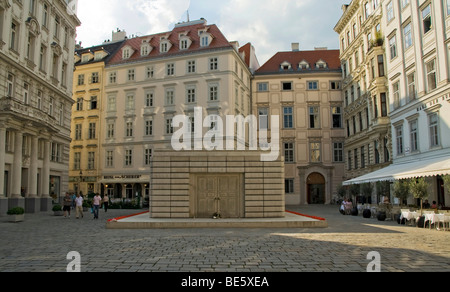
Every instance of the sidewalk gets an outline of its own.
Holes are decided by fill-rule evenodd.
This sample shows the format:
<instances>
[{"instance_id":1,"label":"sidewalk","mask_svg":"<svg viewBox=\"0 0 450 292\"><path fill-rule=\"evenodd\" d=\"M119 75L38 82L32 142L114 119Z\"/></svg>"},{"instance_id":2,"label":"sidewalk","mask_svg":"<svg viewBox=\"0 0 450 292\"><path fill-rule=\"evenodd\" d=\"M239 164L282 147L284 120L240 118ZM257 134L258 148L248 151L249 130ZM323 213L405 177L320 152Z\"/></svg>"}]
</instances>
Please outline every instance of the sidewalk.
<instances>
[{"instance_id":1,"label":"sidewalk","mask_svg":"<svg viewBox=\"0 0 450 292\"><path fill-rule=\"evenodd\" d=\"M360 216L343 216L338 211L338 206L288 206L288 210L325 218L328 224L327 228L207 228L161 229L107 229L106 224L108 219L134 214L146 210L109 210L106 214L102 209L98 220L92 220L92 214L87 213L83 219L75 219L73 212L71 218L55 217L51 213L39 214L26 214L24 223L9 223L5 217L0 217L0 272L13 271L39 272L52 271L65 272L70 261L66 259L69 252L75 251L80 254L81 272L125 271L164 272L170 271L183 272L288 272L335 271L365 272L370 262L367 257L370 252L374 251L380 254L381 271L431 272L435 271L450 272L450 231L446 231L401 225L391 221L381 222L375 219L367 219Z\"/></svg>"}]
</instances>

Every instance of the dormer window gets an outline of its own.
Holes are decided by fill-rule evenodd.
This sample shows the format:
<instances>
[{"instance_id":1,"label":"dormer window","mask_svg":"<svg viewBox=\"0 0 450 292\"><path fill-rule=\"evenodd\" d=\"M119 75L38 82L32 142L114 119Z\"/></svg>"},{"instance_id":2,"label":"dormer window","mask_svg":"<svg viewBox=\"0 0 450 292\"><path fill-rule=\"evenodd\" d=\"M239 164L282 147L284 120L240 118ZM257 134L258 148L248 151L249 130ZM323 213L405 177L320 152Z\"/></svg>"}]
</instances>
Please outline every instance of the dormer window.
<instances>
[{"instance_id":1,"label":"dormer window","mask_svg":"<svg viewBox=\"0 0 450 292\"><path fill-rule=\"evenodd\" d=\"M151 51L151 47L149 43L147 41L143 41L143 43L141 45L141 56L145 56L149 55Z\"/></svg>"},{"instance_id":2,"label":"dormer window","mask_svg":"<svg viewBox=\"0 0 450 292\"><path fill-rule=\"evenodd\" d=\"M284 62L280 65L280 69L283 71L287 71L292 69L292 67L290 63L286 61Z\"/></svg>"},{"instance_id":3,"label":"dormer window","mask_svg":"<svg viewBox=\"0 0 450 292\"><path fill-rule=\"evenodd\" d=\"M300 62L299 65L299 70L305 70L310 68L309 63L304 60Z\"/></svg>"},{"instance_id":4,"label":"dormer window","mask_svg":"<svg viewBox=\"0 0 450 292\"><path fill-rule=\"evenodd\" d=\"M204 47L208 46L209 44L209 36L207 35L202 35L201 38L201 46Z\"/></svg>"},{"instance_id":5,"label":"dormer window","mask_svg":"<svg viewBox=\"0 0 450 292\"><path fill-rule=\"evenodd\" d=\"M88 62L89 62L89 58L90 60L89 55L83 55L82 57L82 61L83 63Z\"/></svg>"},{"instance_id":6,"label":"dormer window","mask_svg":"<svg viewBox=\"0 0 450 292\"><path fill-rule=\"evenodd\" d=\"M326 69L327 67L327 63L322 60L319 60L316 64L316 68L321 69Z\"/></svg>"},{"instance_id":7,"label":"dormer window","mask_svg":"<svg viewBox=\"0 0 450 292\"><path fill-rule=\"evenodd\" d=\"M213 38L211 34L207 32L207 29L203 29L198 31L198 34L200 38L200 46L202 47L206 47L210 45L212 41Z\"/></svg>"},{"instance_id":8,"label":"dormer window","mask_svg":"<svg viewBox=\"0 0 450 292\"><path fill-rule=\"evenodd\" d=\"M169 51L171 47L171 44L169 40L164 37L161 38L160 47L160 53L165 53Z\"/></svg>"}]
</instances>

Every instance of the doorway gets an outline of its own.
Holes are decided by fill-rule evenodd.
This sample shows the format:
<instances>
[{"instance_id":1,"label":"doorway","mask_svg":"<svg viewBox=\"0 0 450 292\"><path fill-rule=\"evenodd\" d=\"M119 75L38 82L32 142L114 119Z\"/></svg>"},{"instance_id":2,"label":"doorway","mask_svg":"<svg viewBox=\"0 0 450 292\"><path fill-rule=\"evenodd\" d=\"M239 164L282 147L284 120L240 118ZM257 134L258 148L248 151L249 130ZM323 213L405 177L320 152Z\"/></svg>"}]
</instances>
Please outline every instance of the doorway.
<instances>
[{"instance_id":1,"label":"doorway","mask_svg":"<svg viewBox=\"0 0 450 292\"><path fill-rule=\"evenodd\" d=\"M231 175L219 174L217 175L200 175L196 176L193 190L194 198L195 198L193 203L195 207L192 216L198 218L210 218L219 213L221 218L238 218L242 217L242 193L243 181L240 175Z\"/></svg>"},{"instance_id":2,"label":"doorway","mask_svg":"<svg viewBox=\"0 0 450 292\"><path fill-rule=\"evenodd\" d=\"M307 198L308 204L325 204L325 178L319 173L313 173L308 176L307 181Z\"/></svg>"}]
</instances>

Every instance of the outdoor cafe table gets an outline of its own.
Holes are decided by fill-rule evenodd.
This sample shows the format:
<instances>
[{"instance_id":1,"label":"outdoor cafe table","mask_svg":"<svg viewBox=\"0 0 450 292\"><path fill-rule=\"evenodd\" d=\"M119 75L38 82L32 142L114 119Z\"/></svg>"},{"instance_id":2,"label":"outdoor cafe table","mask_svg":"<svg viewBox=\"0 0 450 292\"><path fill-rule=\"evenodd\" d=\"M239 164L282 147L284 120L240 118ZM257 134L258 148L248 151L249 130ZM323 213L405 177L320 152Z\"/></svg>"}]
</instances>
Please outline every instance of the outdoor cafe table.
<instances>
[{"instance_id":1,"label":"outdoor cafe table","mask_svg":"<svg viewBox=\"0 0 450 292\"><path fill-rule=\"evenodd\" d=\"M411 219L418 220L416 219L421 216L420 215L418 212L414 211L413 212L409 211L402 211L401 213L400 220L404 219L408 221L413 220Z\"/></svg>"},{"instance_id":2,"label":"outdoor cafe table","mask_svg":"<svg viewBox=\"0 0 450 292\"><path fill-rule=\"evenodd\" d=\"M431 224L440 223L438 222L443 222L444 224L445 214L441 214L429 213L428 214L424 214L425 217L424 224L428 221L430 221L430 223L429 225L431 230Z\"/></svg>"}]
</instances>

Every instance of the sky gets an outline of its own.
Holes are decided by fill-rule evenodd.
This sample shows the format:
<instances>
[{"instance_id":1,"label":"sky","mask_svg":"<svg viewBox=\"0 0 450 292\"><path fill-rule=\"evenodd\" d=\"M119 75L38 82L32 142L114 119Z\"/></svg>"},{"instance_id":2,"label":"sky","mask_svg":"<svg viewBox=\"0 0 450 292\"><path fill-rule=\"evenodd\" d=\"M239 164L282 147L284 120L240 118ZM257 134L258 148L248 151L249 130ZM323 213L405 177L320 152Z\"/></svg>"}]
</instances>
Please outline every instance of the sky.
<instances>
[{"instance_id":1,"label":"sky","mask_svg":"<svg viewBox=\"0 0 450 292\"><path fill-rule=\"evenodd\" d=\"M83 47L88 47L98 45L111 38L112 32L118 29L126 31L128 36L143 36L172 30L176 23L187 21L189 12L189 19L194 21L204 17L210 25L215 23L229 41L238 41L241 47L250 41L255 48L257 57L261 66L278 52L291 50L291 43L300 43L300 50L311 50L317 47L339 48L339 38L334 28L342 14L341 6L350 2L342 0L79 0L77 15L82 24L77 29L77 43L81 42Z\"/></svg>"}]
</instances>

